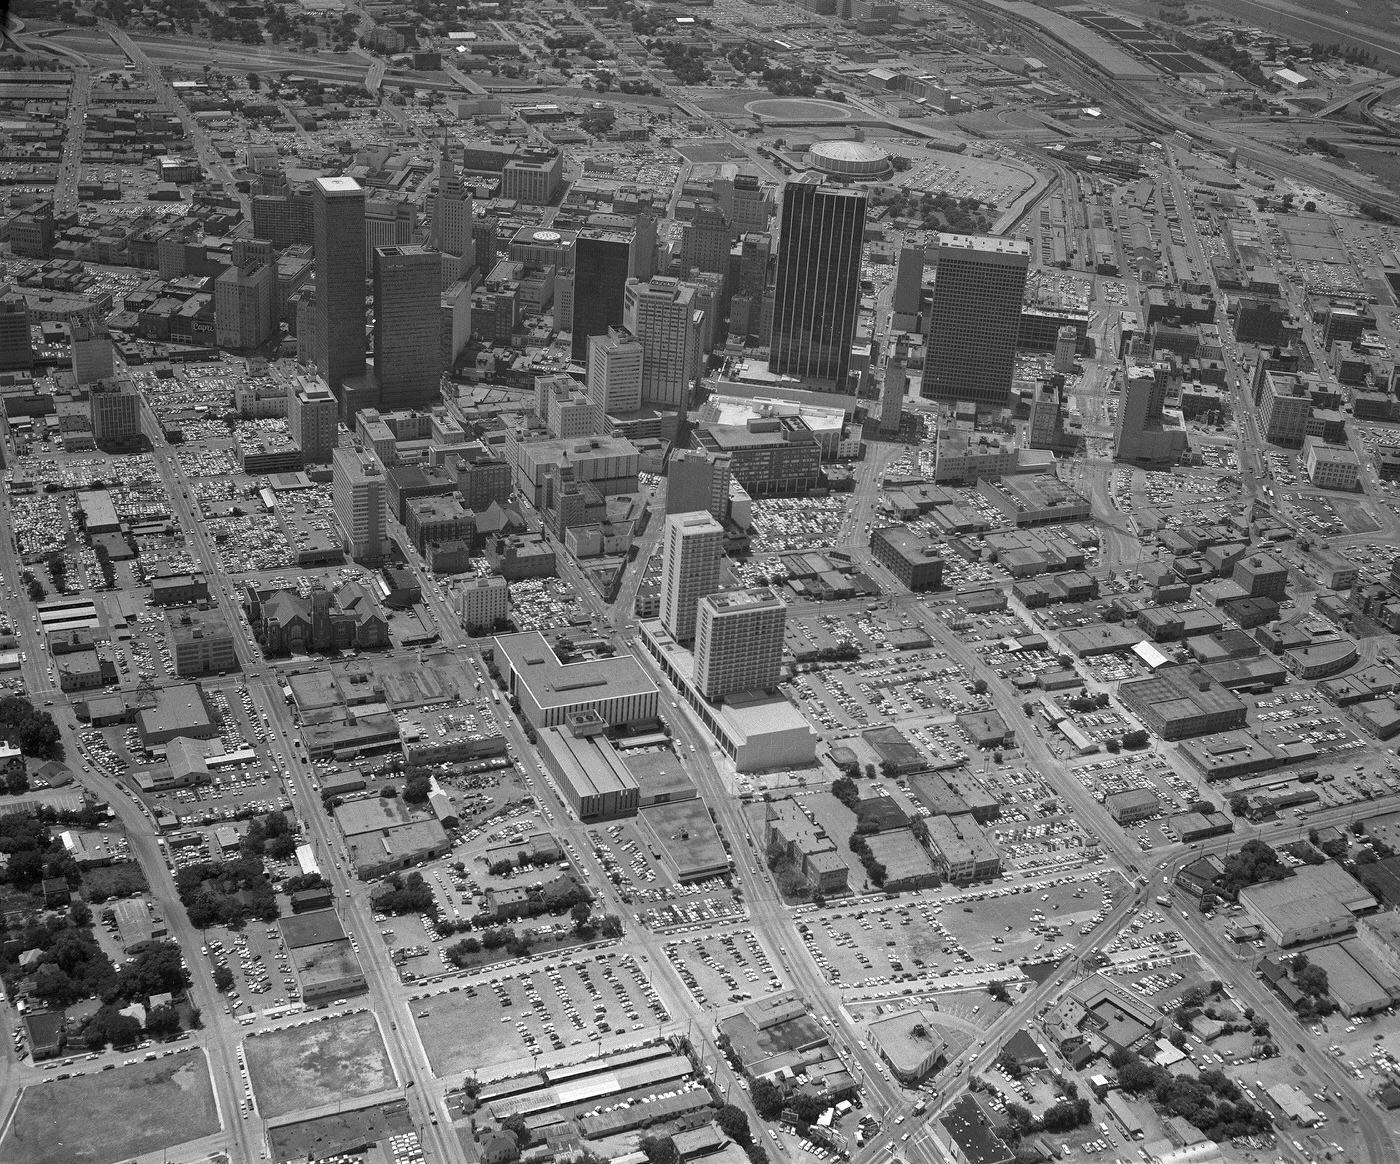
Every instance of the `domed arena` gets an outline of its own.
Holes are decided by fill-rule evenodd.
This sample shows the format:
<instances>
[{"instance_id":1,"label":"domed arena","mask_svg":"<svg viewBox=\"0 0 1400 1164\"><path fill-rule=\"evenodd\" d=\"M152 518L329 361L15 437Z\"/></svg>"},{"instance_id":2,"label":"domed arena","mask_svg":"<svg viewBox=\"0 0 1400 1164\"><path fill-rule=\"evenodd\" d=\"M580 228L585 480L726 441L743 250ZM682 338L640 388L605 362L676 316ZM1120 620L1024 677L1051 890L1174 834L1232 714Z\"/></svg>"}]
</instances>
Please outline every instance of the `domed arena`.
<instances>
[{"instance_id":1,"label":"domed arena","mask_svg":"<svg viewBox=\"0 0 1400 1164\"><path fill-rule=\"evenodd\" d=\"M889 155L881 148L873 144L848 140L815 142L808 151L812 166L830 175L852 179L877 179L889 176L894 171Z\"/></svg>"}]
</instances>

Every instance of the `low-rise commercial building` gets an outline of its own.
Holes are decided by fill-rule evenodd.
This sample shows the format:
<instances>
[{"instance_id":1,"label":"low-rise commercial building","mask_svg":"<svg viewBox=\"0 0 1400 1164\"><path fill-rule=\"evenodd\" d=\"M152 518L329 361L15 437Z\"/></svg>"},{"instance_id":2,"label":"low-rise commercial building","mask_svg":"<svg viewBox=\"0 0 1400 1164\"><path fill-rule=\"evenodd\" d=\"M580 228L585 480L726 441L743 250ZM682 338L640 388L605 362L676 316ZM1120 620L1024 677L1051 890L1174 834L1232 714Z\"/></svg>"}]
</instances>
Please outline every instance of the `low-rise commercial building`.
<instances>
[{"instance_id":1,"label":"low-rise commercial building","mask_svg":"<svg viewBox=\"0 0 1400 1164\"><path fill-rule=\"evenodd\" d=\"M509 693L519 700L524 718L537 729L562 725L574 714L592 710L609 725L643 723L656 719L659 691L636 659L628 655L563 662L543 634L532 631L495 637L495 654Z\"/></svg>"}]
</instances>

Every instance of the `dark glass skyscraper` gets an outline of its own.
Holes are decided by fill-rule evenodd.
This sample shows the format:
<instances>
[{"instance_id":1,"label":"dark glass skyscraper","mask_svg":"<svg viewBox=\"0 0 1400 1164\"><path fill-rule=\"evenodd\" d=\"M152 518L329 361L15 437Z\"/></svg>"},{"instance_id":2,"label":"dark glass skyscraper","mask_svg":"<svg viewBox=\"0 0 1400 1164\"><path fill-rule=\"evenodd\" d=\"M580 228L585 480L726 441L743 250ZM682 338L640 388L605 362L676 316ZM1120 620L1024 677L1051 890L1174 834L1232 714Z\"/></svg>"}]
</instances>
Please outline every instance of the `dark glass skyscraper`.
<instances>
[{"instance_id":1,"label":"dark glass skyscraper","mask_svg":"<svg viewBox=\"0 0 1400 1164\"><path fill-rule=\"evenodd\" d=\"M788 183L784 190L771 345L770 369L777 373L845 384L858 311L862 244L866 212L865 194L804 181Z\"/></svg>"},{"instance_id":2,"label":"dark glass skyscraper","mask_svg":"<svg viewBox=\"0 0 1400 1164\"><path fill-rule=\"evenodd\" d=\"M573 296L572 351L575 360L586 359L589 337L608 334L610 328L618 328L622 326L625 291L630 271L630 239L620 232L594 232L584 230L577 239L575 246L575 280Z\"/></svg>"},{"instance_id":3,"label":"dark glass skyscraper","mask_svg":"<svg viewBox=\"0 0 1400 1164\"><path fill-rule=\"evenodd\" d=\"M1006 407L1015 373L1015 353L1030 255L1029 244L1020 239L941 234L928 328L925 367L920 391L923 398L971 402L995 408Z\"/></svg>"},{"instance_id":4,"label":"dark glass skyscraper","mask_svg":"<svg viewBox=\"0 0 1400 1164\"><path fill-rule=\"evenodd\" d=\"M365 339L365 192L351 177L321 177L313 182L313 210L316 284L315 293L315 361L319 373L338 395L345 378L365 373L366 344Z\"/></svg>"}]
</instances>

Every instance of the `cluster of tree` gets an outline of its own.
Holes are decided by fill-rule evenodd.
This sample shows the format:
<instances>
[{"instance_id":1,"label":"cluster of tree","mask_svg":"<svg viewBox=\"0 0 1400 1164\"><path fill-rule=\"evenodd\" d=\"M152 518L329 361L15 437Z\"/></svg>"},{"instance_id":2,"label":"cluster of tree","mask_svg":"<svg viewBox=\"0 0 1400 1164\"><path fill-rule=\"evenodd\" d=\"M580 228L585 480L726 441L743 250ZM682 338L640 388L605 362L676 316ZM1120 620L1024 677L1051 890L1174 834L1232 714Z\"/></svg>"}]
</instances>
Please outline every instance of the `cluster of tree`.
<instances>
[{"instance_id":1,"label":"cluster of tree","mask_svg":"<svg viewBox=\"0 0 1400 1164\"><path fill-rule=\"evenodd\" d=\"M50 713L37 709L25 696L9 695L0 700L0 738L9 739L27 755L43 759L62 759L63 750L58 727Z\"/></svg>"},{"instance_id":2,"label":"cluster of tree","mask_svg":"<svg viewBox=\"0 0 1400 1164\"><path fill-rule=\"evenodd\" d=\"M28 596L32 602L36 602L44 598L47 592L43 585L30 570L23 570L20 576L21 583L25 585Z\"/></svg>"},{"instance_id":3,"label":"cluster of tree","mask_svg":"<svg viewBox=\"0 0 1400 1164\"><path fill-rule=\"evenodd\" d=\"M103 578L104 588L109 589L115 588L115 570L108 551L105 545L99 544L93 549Z\"/></svg>"},{"instance_id":4,"label":"cluster of tree","mask_svg":"<svg viewBox=\"0 0 1400 1164\"><path fill-rule=\"evenodd\" d=\"M1336 42L1325 44L1315 41L1310 47L1309 54L1315 61L1339 58L1349 64L1380 69L1381 67L1375 52L1356 46L1344 46Z\"/></svg>"},{"instance_id":5,"label":"cluster of tree","mask_svg":"<svg viewBox=\"0 0 1400 1164\"><path fill-rule=\"evenodd\" d=\"M318 872L294 874L283 880L281 888L285 893L293 893L328 886L328 882L322 874Z\"/></svg>"},{"instance_id":6,"label":"cluster of tree","mask_svg":"<svg viewBox=\"0 0 1400 1164\"><path fill-rule=\"evenodd\" d=\"M881 862L876 859L863 834L857 832L852 834L849 843L850 849L859 857L871 884L878 888L883 887L887 877L887 871Z\"/></svg>"},{"instance_id":7,"label":"cluster of tree","mask_svg":"<svg viewBox=\"0 0 1400 1164\"><path fill-rule=\"evenodd\" d=\"M1305 145L1316 152L1329 156L1341 159L1346 157L1344 151L1327 139L1308 135L1305 139Z\"/></svg>"},{"instance_id":8,"label":"cluster of tree","mask_svg":"<svg viewBox=\"0 0 1400 1164\"><path fill-rule=\"evenodd\" d=\"M1289 967L1293 982L1303 995L1295 1008L1300 1016L1306 1019L1331 1014L1336 1008L1330 997L1330 987L1327 973L1323 968L1310 962L1306 955L1300 953L1293 958Z\"/></svg>"},{"instance_id":9,"label":"cluster of tree","mask_svg":"<svg viewBox=\"0 0 1400 1164\"><path fill-rule=\"evenodd\" d=\"M762 82L767 90L776 96L812 97L816 95L822 76L819 72L804 73L799 66L786 66L766 67L761 74Z\"/></svg>"},{"instance_id":10,"label":"cluster of tree","mask_svg":"<svg viewBox=\"0 0 1400 1164\"><path fill-rule=\"evenodd\" d=\"M1221 1142L1238 1137L1263 1133L1271 1127L1267 1117L1244 1098L1233 1081L1218 1070L1204 1070L1196 1078L1175 1076L1164 1067L1146 1062L1132 1051L1116 1051L1109 1061L1117 1071L1120 1087L1131 1094L1150 1096L1159 1112L1184 1118L1211 1139Z\"/></svg>"},{"instance_id":11,"label":"cluster of tree","mask_svg":"<svg viewBox=\"0 0 1400 1164\"><path fill-rule=\"evenodd\" d=\"M1092 1123L1092 1108L1087 1099L1070 1096L1058 1100L1047 1108L1038 1119L1023 1105L1016 1103L1007 1103L1006 1112L1011 1120L1011 1142L1018 1142L1022 1137L1040 1132L1057 1133L1069 1132Z\"/></svg>"},{"instance_id":12,"label":"cluster of tree","mask_svg":"<svg viewBox=\"0 0 1400 1164\"><path fill-rule=\"evenodd\" d=\"M767 1164L767 1156L766 1149L755 1141L748 1118L742 1109L732 1104L723 1104L715 1113L714 1120L721 1131L744 1150L751 1164Z\"/></svg>"},{"instance_id":13,"label":"cluster of tree","mask_svg":"<svg viewBox=\"0 0 1400 1164\"><path fill-rule=\"evenodd\" d=\"M244 855L230 862L201 861L176 871L177 890L192 925L201 929L218 925L239 929L250 919L272 922L279 915L273 886L265 874L261 858L255 855Z\"/></svg>"},{"instance_id":14,"label":"cluster of tree","mask_svg":"<svg viewBox=\"0 0 1400 1164\"><path fill-rule=\"evenodd\" d=\"M1250 54L1247 49L1237 42L1233 33L1225 33L1213 39L1184 38L1186 47L1228 68L1257 87L1269 91L1276 91L1279 87L1265 75L1261 67Z\"/></svg>"},{"instance_id":15,"label":"cluster of tree","mask_svg":"<svg viewBox=\"0 0 1400 1164\"><path fill-rule=\"evenodd\" d=\"M179 1032L181 1023L179 1011L174 1006L165 1005L148 1009L144 1030L135 1017L121 1013L117 1004L105 1004L84 1023L82 1034L83 1042L90 1051L98 1051L110 1045L119 1050L134 1046L145 1036L158 1039L169 1039Z\"/></svg>"},{"instance_id":16,"label":"cluster of tree","mask_svg":"<svg viewBox=\"0 0 1400 1164\"><path fill-rule=\"evenodd\" d=\"M858 788L853 779L848 776L842 776L833 781L831 789L832 795L850 810L855 813L860 798Z\"/></svg>"},{"instance_id":17,"label":"cluster of tree","mask_svg":"<svg viewBox=\"0 0 1400 1164\"><path fill-rule=\"evenodd\" d=\"M580 127L586 132L595 136L604 136L613 130L616 120L616 111L609 105L597 105L586 108L580 119ZM603 88L600 81L599 88Z\"/></svg>"},{"instance_id":18,"label":"cluster of tree","mask_svg":"<svg viewBox=\"0 0 1400 1164\"><path fill-rule=\"evenodd\" d=\"M45 877L63 877L72 887L80 883L78 868L59 840L50 836L48 824L39 813L24 813L0 818L0 850L8 859L0 879L19 888L31 888Z\"/></svg>"},{"instance_id":19,"label":"cluster of tree","mask_svg":"<svg viewBox=\"0 0 1400 1164\"><path fill-rule=\"evenodd\" d=\"M1224 860L1222 872L1214 887L1219 897L1232 902L1236 901L1240 890L1256 884L1279 880L1291 875L1289 870L1279 859L1274 849L1265 842L1255 839L1247 842Z\"/></svg>"},{"instance_id":20,"label":"cluster of tree","mask_svg":"<svg viewBox=\"0 0 1400 1164\"><path fill-rule=\"evenodd\" d=\"M286 860L295 854L297 840L285 815L280 812L273 812L252 820L240 843L240 849L247 856L260 857L264 855L276 860Z\"/></svg>"},{"instance_id":21,"label":"cluster of tree","mask_svg":"<svg viewBox=\"0 0 1400 1164\"><path fill-rule=\"evenodd\" d=\"M697 85L709 82L711 75L705 62L705 50L697 45L690 45L674 40L656 40L649 46L661 60L665 67L675 75L679 83L686 85Z\"/></svg>"},{"instance_id":22,"label":"cluster of tree","mask_svg":"<svg viewBox=\"0 0 1400 1164\"><path fill-rule=\"evenodd\" d=\"M522 850L513 861L505 858L492 862L488 868L489 873L495 876L500 876L516 868L528 868L537 863L543 865L552 864L552 859L545 855L535 853L529 850Z\"/></svg>"},{"instance_id":23,"label":"cluster of tree","mask_svg":"<svg viewBox=\"0 0 1400 1164\"><path fill-rule=\"evenodd\" d=\"M1373 221L1384 224L1394 224L1400 220L1394 215L1377 204L1369 202L1360 202L1358 206L1360 213Z\"/></svg>"},{"instance_id":24,"label":"cluster of tree","mask_svg":"<svg viewBox=\"0 0 1400 1164\"><path fill-rule=\"evenodd\" d=\"M983 203L977 199L969 197L959 198L942 191L924 192L902 187L890 187L880 198L889 204L894 216L919 218L925 229L946 229L957 232L983 233L990 228L991 220Z\"/></svg>"},{"instance_id":25,"label":"cluster of tree","mask_svg":"<svg viewBox=\"0 0 1400 1164\"><path fill-rule=\"evenodd\" d=\"M387 880L390 890L374 897L375 908L381 912L394 915L419 914L437 915L438 907L433 893L420 872L413 871L404 876L394 873Z\"/></svg>"}]
</instances>

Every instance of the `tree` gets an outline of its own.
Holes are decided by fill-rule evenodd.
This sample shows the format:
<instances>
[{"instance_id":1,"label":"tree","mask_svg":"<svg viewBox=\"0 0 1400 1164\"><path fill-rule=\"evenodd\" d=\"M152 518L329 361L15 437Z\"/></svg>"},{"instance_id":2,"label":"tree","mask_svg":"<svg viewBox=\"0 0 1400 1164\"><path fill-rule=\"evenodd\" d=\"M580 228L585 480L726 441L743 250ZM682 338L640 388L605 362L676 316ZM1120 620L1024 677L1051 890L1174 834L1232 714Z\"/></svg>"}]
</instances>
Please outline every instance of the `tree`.
<instances>
[{"instance_id":1,"label":"tree","mask_svg":"<svg viewBox=\"0 0 1400 1164\"><path fill-rule=\"evenodd\" d=\"M720 1130L734 1142L741 1145L748 1145L751 1141L751 1131L747 1115L737 1105L727 1104L719 1108L715 1117L715 1121Z\"/></svg>"},{"instance_id":2,"label":"tree","mask_svg":"<svg viewBox=\"0 0 1400 1164\"><path fill-rule=\"evenodd\" d=\"M213 972L213 981L216 989L222 992L228 991L234 984L234 976L231 970L225 965L217 965Z\"/></svg>"},{"instance_id":3,"label":"tree","mask_svg":"<svg viewBox=\"0 0 1400 1164\"><path fill-rule=\"evenodd\" d=\"M417 773L409 777L405 784L402 795L405 802L413 804L422 804L428 801L431 785L431 778L425 774Z\"/></svg>"},{"instance_id":4,"label":"tree","mask_svg":"<svg viewBox=\"0 0 1400 1164\"><path fill-rule=\"evenodd\" d=\"M99 1050L108 1045L119 1049L131 1046L139 1041L142 1033L141 1025L134 1017L121 1014L117 1008L109 1004L99 1009L88 1021L84 1029L84 1041L90 1050Z\"/></svg>"},{"instance_id":5,"label":"tree","mask_svg":"<svg viewBox=\"0 0 1400 1164\"><path fill-rule=\"evenodd\" d=\"M176 942L154 941L138 946L133 962L123 968L120 975L121 996L128 999L142 999L160 993L179 994L189 986L190 978L184 966L180 946Z\"/></svg>"},{"instance_id":6,"label":"tree","mask_svg":"<svg viewBox=\"0 0 1400 1164\"><path fill-rule=\"evenodd\" d=\"M253 72L249 72L246 79L249 88L255 92L260 91L262 84L262 80L259 74Z\"/></svg>"},{"instance_id":7,"label":"tree","mask_svg":"<svg viewBox=\"0 0 1400 1164\"><path fill-rule=\"evenodd\" d=\"M832 795L850 810L854 812L859 799L859 791L854 781L847 776L842 776L833 781L831 789Z\"/></svg>"},{"instance_id":8,"label":"tree","mask_svg":"<svg viewBox=\"0 0 1400 1164\"><path fill-rule=\"evenodd\" d=\"M783 1095L780 1089L769 1080L760 1078L753 1081L751 1092L755 1110L761 1119L773 1119L781 1113L784 1105Z\"/></svg>"},{"instance_id":9,"label":"tree","mask_svg":"<svg viewBox=\"0 0 1400 1164\"><path fill-rule=\"evenodd\" d=\"M154 1038L167 1039L178 1033L180 1029L180 1020L179 1013L174 1007L166 1005L153 1008L147 1014L146 1033Z\"/></svg>"},{"instance_id":10,"label":"tree","mask_svg":"<svg viewBox=\"0 0 1400 1164\"><path fill-rule=\"evenodd\" d=\"M989 685L985 679L979 678L973 682L974 693L978 695L985 695L989 689Z\"/></svg>"},{"instance_id":11,"label":"tree","mask_svg":"<svg viewBox=\"0 0 1400 1164\"><path fill-rule=\"evenodd\" d=\"M575 931L581 934L588 925L592 913L591 904L584 902L578 902L570 910L570 917L573 923Z\"/></svg>"},{"instance_id":12,"label":"tree","mask_svg":"<svg viewBox=\"0 0 1400 1164\"><path fill-rule=\"evenodd\" d=\"M646 1156L649 1164L678 1164L678 1152L673 1140L668 1136L644 1136L639 1142L639 1147Z\"/></svg>"}]
</instances>

